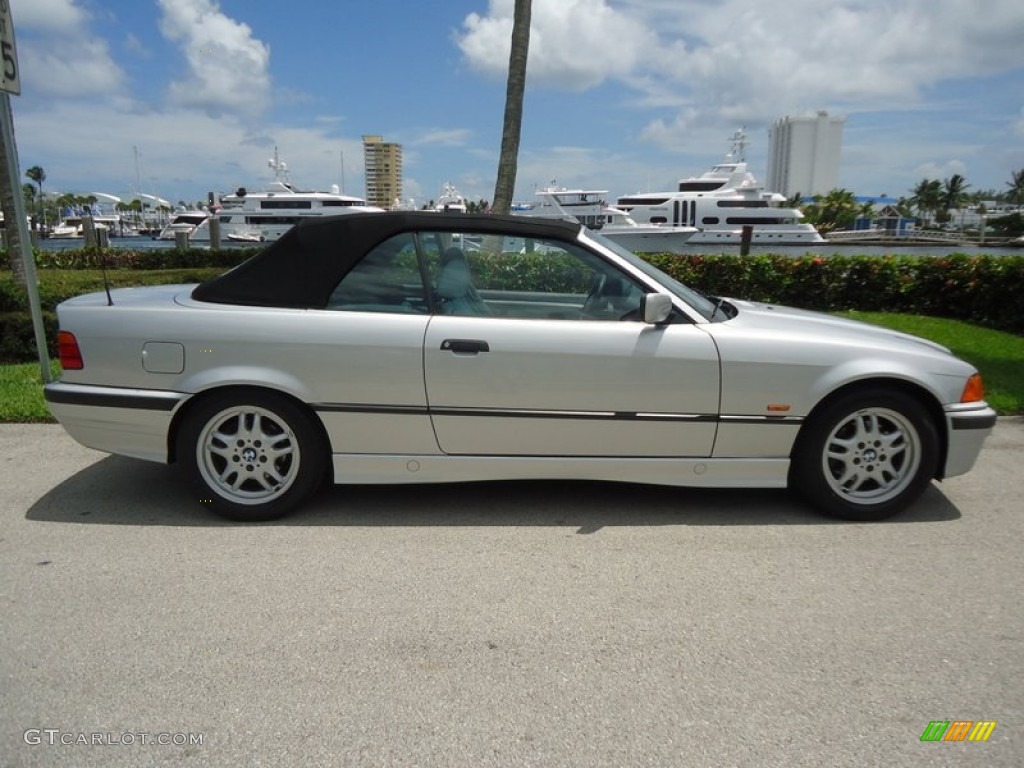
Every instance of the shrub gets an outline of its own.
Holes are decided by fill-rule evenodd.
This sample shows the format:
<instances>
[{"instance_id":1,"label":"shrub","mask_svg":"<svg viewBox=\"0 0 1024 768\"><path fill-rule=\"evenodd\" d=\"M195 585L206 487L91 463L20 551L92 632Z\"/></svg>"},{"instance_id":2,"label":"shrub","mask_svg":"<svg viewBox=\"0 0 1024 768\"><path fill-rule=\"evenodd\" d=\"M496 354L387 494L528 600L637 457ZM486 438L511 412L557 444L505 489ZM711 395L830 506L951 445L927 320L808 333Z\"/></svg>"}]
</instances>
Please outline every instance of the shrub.
<instances>
[{"instance_id":1,"label":"shrub","mask_svg":"<svg viewBox=\"0 0 1024 768\"><path fill-rule=\"evenodd\" d=\"M771 302L824 311L862 310L924 314L955 319L1024 335L1024 257L956 254L947 257L889 256L808 256L797 258L778 255L739 256L731 254L679 256L659 254L648 257L649 261L678 280L709 294Z\"/></svg>"},{"instance_id":2,"label":"shrub","mask_svg":"<svg viewBox=\"0 0 1024 768\"><path fill-rule=\"evenodd\" d=\"M37 359L33 326L29 312L0 312L0 364L28 362ZM43 312L43 322L50 359L56 358L56 346L57 320L54 312Z\"/></svg>"},{"instance_id":3,"label":"shrub","mask_svg":"<svg viewBox=\"0 0 1024 768\"><path fill-rule=\"evenodd\" d=\"M757 255L745 257L733 254L681 256L658 254L647 257L649 261L680 281L706 293L803 307L823 311L881 311L945 317L1024 335L1024 257L955 254L947 257L890 256L807 256ZM226 264L208 264L223 257L235 263L245 257L240 250L213 252L196 249L179 253L150 251L126 252L118 269L108 268L107 275L112 287L139 285L200 282L223 272ZM564 263L532 253L494 255L474 252L470 256L474 272L490 286L509 290L528 289L540 280L571 293L586 290L585 279ZM14 283L9 271L0 273L0 362L21 362L35 359L33 335L24 291ZM53 310L63 299L104 288L102 271L83 267L98 256L83 251L73 258L74 264L66 269L44 268L39 271L41 304L47 316L47 337L52 345L56 329ZM123 263L145 258L147 268L127 269ZM175 264L173 269L154 269L154 263Z\"/></svg>"},{"instance_id":4,"label":"shrub","mask_svg":"<svg viewBox=\"0 0 1024 768\"><path fill-rule=\"evenodd\" d=\"M81 294L104 290L104 280L102 270L68 270L42 269L38 272L40 301L44 310L54 310L61 301ZM107 278L111 288L133 286L201 282L221 274L225 270L217 268L195 268L154 271L146 271L122 269L107 271ZM10 272L0 272L0 312L28 311L27 297L21 286L16 284Z\"/></svg>"},{"instance_id":5,"label":"shrub","mask_svg":"<svg viewBox=\"0 0 1024 768\"><path fill-rule=\"evenodd\" d=\"M116 248L101 249L92 247L57 251L33 250L37 269L96 270L105 267L109 270L123 269L144 270L159 270L195 268L215 268L224 271L239 264L263 248L232 248L216 250L197 248L178 250L172 248L162 249L134 249ZM0 253L0 268L10 269L9 251L5 250Z\"/></svg>"}]
</instances>

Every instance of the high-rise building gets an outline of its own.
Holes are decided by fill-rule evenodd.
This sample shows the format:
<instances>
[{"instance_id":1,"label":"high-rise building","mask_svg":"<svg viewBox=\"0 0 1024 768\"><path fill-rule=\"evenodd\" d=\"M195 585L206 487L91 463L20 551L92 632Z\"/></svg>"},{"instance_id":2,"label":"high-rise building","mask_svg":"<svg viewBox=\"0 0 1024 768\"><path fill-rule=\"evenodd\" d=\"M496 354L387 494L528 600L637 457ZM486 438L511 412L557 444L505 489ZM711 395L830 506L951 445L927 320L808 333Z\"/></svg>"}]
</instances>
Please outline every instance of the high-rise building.
<instances>
[{"instance_id":1,"label":"high-rise building","mask_svg":"<svg viewBox=\"0 0 1024 768\"><path fill-rule=\"evenodd\" d=\"M767 184L768 189L790 197L798 193L804 197L827 193L838 187L842 136L845 117L830 117L826 111L819 111L815 116L801 117L787 117L777 120L770 129Z\"/></svg>"},{"instance_id":2,"label":"high-rise building","mask_svg":"<svg viewBox=\"0 0 1024 768\"><path fill-rule=\"evenodd\" d=\"M365 175L365 196L368 204L388 209L394 207L396 202L402 198L402 144L385 142L381 135L363 135Z\"/></svg>"}]
</instances>

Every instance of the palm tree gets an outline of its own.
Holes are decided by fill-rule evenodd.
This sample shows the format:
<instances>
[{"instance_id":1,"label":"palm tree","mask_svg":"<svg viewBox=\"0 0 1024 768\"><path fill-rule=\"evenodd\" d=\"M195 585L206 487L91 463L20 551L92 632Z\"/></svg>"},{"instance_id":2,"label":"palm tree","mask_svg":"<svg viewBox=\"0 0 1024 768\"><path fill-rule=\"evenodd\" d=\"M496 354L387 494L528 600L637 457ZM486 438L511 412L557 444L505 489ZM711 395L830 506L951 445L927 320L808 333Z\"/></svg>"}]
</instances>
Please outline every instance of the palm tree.
<instances>
[{"instance_id":1,"label":"palm tree","mask_svg":"<svg viewBox=\"0 0 1024 768\"><path fill-rule=\"evenodd\" d=\"M43 203L42 183L46 178L46 171L40 166L32 166L25 171L25 176L37 184L38 188L38 197L41 213L41 219L44 230L46 225L45 214L45 207Z\"/></svg>"},{"instance_id":2,"label":"palm tree","mask_svg":"<svg viewBox=\"0 0 1024 768\"><path fill-rule=\"evenodd\" d=\"M970 185L965 183L964 177L959 174L955 174L950 178L944 181L940 213L943 221L948 223L952 218L950 211L955 210L961 210L961 229L963 226L963 207L968 201L968 195L966 190Z\"/></svg>"},{"instance_id":3,"label":"palm tree","mask_svg":"<svg viewBox=\"0 0 1024 768\"><path fill-rule=\"evenodd\" d=\"M1024 200L1024 169L1011 172L1011 181L1006 183L1010 188L1009 196L1011 200L1019 208Z\"/></svg>"},{"instance_id":4,"label":"palm tree","mask_svg":"<svg viewBox=\"0 0 1024 768\"><path fill-rule=\"evenodd\" d=\"M964 177L959 174L955 174L950 178L945 180L942 195L942 204L947 210L960 208L966 202L967 196L966 190L970 185L965 183Z\"/></svg>"},{"instance_id":5,"label":"palm tree","mask_svg":"<svg viewBox=\"0 0 1024 768\"><path fill-rule=\"evenodd\" d=\"M826 195L816 195L812 204L807 208L814 213L814 224L821 231L827 232L836 229L846 229L851 228L859 210L859 207L852 192L842 188L835 188Z\"/></svg>"},{"instance_id":6,"label":"palm tree","mask_svg":"<svg viewBox=\"0 0 1024 768\"><path fill-rule=\"evenodd\" d=\"M941 206L942 188L941 181L924 179L914 188L910 201L925 220L927 222L930 218L928 214L937 212Z\"/></svg>"},{"instance_id":7,"label":"palm tree","mask_svg":"<svg viewBox=\"0 0 1024 768\"><path fill-rule=\"evenodd\" d=\"M515 186L522 119L531 19L531 0L515 0L502 139L497 176L492 208L495 213L509 214Z\"/></svg>"},{"instance_id":8,"label":"palm tree","mask_svg":"<svg viewBox=\"0 0 1024 768\"><path fill-rule=\"evenodd\" d=\"M18 191L11 186L12 172L8 163L8 150L0 140L0 208L7 223L5 230L9 260L15 282L23 287L27 286L27 278L23 260L15 255L22 253L22 245L20 233L21 228L15 224L17 220L16 207L16 195Z\"/></svg>"}]
</instances>

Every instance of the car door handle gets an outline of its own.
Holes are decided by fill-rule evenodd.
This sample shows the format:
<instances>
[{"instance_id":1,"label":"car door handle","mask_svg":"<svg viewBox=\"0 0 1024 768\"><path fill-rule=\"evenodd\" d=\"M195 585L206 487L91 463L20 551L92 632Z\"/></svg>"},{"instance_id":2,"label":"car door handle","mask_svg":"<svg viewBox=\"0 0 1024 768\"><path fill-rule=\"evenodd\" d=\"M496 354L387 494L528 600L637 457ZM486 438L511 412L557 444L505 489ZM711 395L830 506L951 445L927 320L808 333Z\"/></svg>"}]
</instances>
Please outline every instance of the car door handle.
<instances>
[{"instance_id":1,"label":"car door handle","mask_svg":"<svg viewBox=\"0 0 1024 768\"><path fill-rule=\"evenodd\" d=\"M441 349L455 353L472 354L489 351L489 346L487 342L480 340L458 339L446 339L441 344Z\"/></svg>"}]
</instances>

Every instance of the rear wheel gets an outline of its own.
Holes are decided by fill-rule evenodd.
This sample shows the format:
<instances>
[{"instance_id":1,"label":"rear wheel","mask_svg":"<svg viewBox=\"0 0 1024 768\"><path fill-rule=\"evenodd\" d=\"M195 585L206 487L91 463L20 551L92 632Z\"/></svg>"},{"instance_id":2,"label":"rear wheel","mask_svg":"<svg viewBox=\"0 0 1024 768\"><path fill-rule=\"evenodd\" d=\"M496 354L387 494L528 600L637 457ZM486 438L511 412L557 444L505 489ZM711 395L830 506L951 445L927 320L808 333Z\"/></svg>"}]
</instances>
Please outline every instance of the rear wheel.
<instances>
[{"instance_id":1,"label":"rear wheel","mask_svg":"<svg viewBox=\"0 0 1024 768\"><path fill-rule=\"evenodd\" d=\"M186 418L179 433L177 454L184 470L201 494L201 500L219 514L234 520L252 522L269 520L283 515L314 492L325 474L327 449L311 417L298 406L282 396L257 390L236 390L211 397L199 404Z\"/></svg>"},{"instance_id":2,"label":"rear wheel","mask_svg":"<svg viewBox=\"0 0 1024 768\"><path fill-rule=\"evenodd\" d=\"M794 452L789 484L827 514L853 520L877 520L886 518L904 509L922 493L936 473L939 451L939 437L932 419L923 405L909 395L881 390L869 390L850 394L825 407L806 427Z\"/></svg>"}]
</instances>

